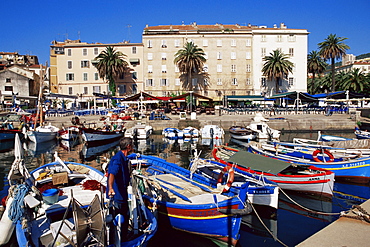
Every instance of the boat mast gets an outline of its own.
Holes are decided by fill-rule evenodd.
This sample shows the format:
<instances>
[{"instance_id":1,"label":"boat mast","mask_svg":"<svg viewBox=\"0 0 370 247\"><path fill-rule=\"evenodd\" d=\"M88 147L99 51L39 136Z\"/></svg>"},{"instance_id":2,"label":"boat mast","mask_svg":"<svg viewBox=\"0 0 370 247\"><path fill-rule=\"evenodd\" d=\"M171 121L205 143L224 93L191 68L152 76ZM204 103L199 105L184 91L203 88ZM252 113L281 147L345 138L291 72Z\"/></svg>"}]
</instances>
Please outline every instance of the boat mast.
<instances>
[{"instance_id":1,"label":"boat mast","mask_svg":"<svg viewBox=\"0 0 370 247\"><path fill-rule=\"evenodd\" d=\"M37 127L37 123L39 116L40 118L40 126L41 126L43 122L42 115L43 114L42 107L41 98L42 100L42 92L44 84L44 77L42 63L40 66L40 86L38 98L37 113L36 112L35 128Z\"/></svg>"}]
</instances>

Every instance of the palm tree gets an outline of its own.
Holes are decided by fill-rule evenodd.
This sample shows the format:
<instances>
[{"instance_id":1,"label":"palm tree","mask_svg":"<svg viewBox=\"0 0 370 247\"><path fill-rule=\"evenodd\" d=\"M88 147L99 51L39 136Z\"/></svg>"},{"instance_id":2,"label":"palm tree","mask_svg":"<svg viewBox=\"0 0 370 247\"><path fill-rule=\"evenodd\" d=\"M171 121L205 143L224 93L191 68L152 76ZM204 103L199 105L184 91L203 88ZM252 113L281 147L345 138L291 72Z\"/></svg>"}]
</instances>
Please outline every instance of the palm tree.
<instances>
[{"instance_id":1,"label":"palm tree","mask_svg":"<svg viewBox=\"0 0 370 247\"><path fill-rule=\"evenodd\" d=\"M356 68L349 73L348 74L348 78L342 85L342 90L348 90L358 92L364 92L365 87L367 83L366 82L366 76L361 72L359 68Z\"/></svg>"},{"instance_id":2,"label":"palm tree","mask_svg":"<svg viewBox=\"0 0 370 247\"><path fill-rule=\"evenodd\" d=\"M335 92L335 59L339 59L340 58L344 55L346 54L346 50L350 49L350 47L344 43L342 42L348 38L340 37L338 37L334 34L330 34L324 41L318 44L320 50L319 52L321 57L327 60L331 60L332 83L332 85L331 91Z\"/></svg>"},{"instance_id":3,"label":"palm tree","mask_svg":"<svg viewBox=\"0 0 370 247\"><path fill-rule=\"evenodd\" d=\"M308 55L307 60L307 72L312 74L312 83L315 84L315 77L317 73L319 75L324 72L327 65L325 61L321 58L319 52L315 51L311 51Z\"/></svg>"},{"instance_id":4,"label":"palm tree","mask_svg":"<svg viewBox=\"0 0 370 247\"><path fill-rule=\"evenodd\" d=\"M115 80L127 70L128 64L125 59L126 55L119 51L115 51L113 47L109 46L103 51L94 59L98 61L95 65L98 71L100 78L108 81L109 85L109 89L112 93L113 97L116 91L116 87Z\"/></svg>"},{"instance_id":5,"label":"palm tree","mask_svg":"<svg viewBox=\"0 0 370 247\"><path fill-rule=\"evenodd\" d=\"M265 56L263 59L265 62L262 68L263 75L265 76L271 81L275 79L275 87L276 85L275 91L276 95L279 91L279 83L281 79L286 78L289 73L292 73L292 70L294 66L292 62L288 60L288 56L283 53L278 49L269 54L271 55L269 56Z\"/></svg>"},{"instance_id":6,"label":"palm tree","mask_svg":"<svg viewBox=\"0 0 370 247\"><path fill-rule=\"evenodd\" d=\"M177 65L181 74L180 78L182 81L184 89L185 88L188 90L193 91L195 86L199 87L200 86L205 86L200 83L197 85L193 85L192 80L192 75L201 75L201 78L208 78L208 74L203 72L204 63L206 62L205 54L202 48L200 48L192 42L187 42L182 49L179 50L175 55L174 63ZM204 80L197 80L201 82Z\"/></svg>"}]
</instances>

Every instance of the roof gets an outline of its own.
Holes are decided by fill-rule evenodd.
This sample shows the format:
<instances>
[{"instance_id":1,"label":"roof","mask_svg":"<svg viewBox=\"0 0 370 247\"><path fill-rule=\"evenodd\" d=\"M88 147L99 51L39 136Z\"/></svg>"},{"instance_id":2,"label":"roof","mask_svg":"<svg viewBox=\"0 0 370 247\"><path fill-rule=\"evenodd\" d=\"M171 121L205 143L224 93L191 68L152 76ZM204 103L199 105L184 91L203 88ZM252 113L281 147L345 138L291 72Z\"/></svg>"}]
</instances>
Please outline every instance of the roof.
<instances>
[{"instance_id":1,"label":"roof","mask_svg":"<svg viewBox=\"0 0 370 247\"><path fill-rule=\"evenodd\" d=\"M273 174L277 174L291 165L291 164L286 162L271 158L256 154L251 153L246 151L241 150L233 154L229 159L225 159L225 161L232 162L244 167L248 168L249 167L254 170L272 173Z\"/></svg>"},{"instance_id":2,"label":"roof","mask_svg":"<svg viewBox=\"0 0 370 247\"><path fill-rule=\"evenodd\" d=\"M140 100L140 97L143 97L143 100L163 100L158 97L153 96L145 92L141 92L139 93L134 95L123 100L124 101L135 101Z\"/></svg>"},{"instance_id":3,"label":"roof","mask_svg":"<svg viewBox=\"0 0 370 247\"><path fill-rule=\"evenodd\" d=\"M285 98L296 99L298 98L305 101L317 101L318 99L307 93L300 92L294 91L292 92L287 92L273 95L268 98L272 99Z\"/></svg>"},{"instance_id":4,"label":"roof","mask_svg":"<svg viewBox=\"0 0 370 247\"><path fill-rule=\"evenodd\" d=\"M190 95L191 94L193 97L198 98L205 99L211 101L213 101L213 99L199 94L198 93L189 93L191 92L187 93L177 96L171 98L171 102L172 100L176 100L184 98Z\"/></svg>"},{"instance_id":5,"label":"roof","mask_svg":"<svg viewBox=\"0 0 370 247\"><path fill-rule=\"evenodd\" d=\"M347 91L338 91L336 92L324 93L320 94L310 95L311 97L318 98L326 98L328 97L336 99L344 99L347 97L346 92ZM370 97L367 95L363 94L349 91L349 98L357 98Z\"/></svg>"},{"instance_id":6,"label":"roof","mask_svg":"<svg viewBox=\"0 0 370 247\"><path fill-rule=\"evenodd\" d=\"M256 95L237 95L239 96L234 95L232 96L226 96L228 102L229 101L269 101L274 99L269 99L262 96Z\"/></svg>"}]
</instances>

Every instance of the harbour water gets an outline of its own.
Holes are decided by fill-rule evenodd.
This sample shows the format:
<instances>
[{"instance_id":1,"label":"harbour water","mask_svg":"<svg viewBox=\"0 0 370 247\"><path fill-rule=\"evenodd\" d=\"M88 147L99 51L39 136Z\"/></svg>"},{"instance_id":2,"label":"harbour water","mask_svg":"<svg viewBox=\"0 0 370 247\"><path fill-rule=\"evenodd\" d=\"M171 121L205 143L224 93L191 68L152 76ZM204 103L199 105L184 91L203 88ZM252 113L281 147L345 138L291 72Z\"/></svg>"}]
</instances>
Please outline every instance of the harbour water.
<instances>
[{"instance_id":1,"label":"harbour water","mask_svg":"<svg viewBox=\"0 0 370 247\"><path fill-rule=\"evenodd\" d=\"M280 192L279 201L279 208L275 217L261 219L265 225L261 224L257 216L249 215L244 218L240 233L239 246L295 246L339 217L335 214L348 209L353 205L362 203L370 198L370 185L343 184L336 182L334 188L334 195L331 201L326 199L303 194L286 192L286 196ZM79 162L101 169L102 164L113 155L118 142L109 143L103 146L88 146L78 142L61 142L53 141L36 145L32 143L24 143L25 153L25 160L29 169L32 169L52 161L55 151L64 160ZM148 140L135 142L135 151L148 155L154 155L160 157L184 167L188 166L192 152L195 147L203 158L208 158L214 144L200 139L195 143L183 142L171 142L165 141L160 133L154 133ZM186 246L215 246L217 245L208 239L169 229L160 229L149 246L175 246L179 247ZM14 159L14 142L1 142L0 147L0 197L3 198L7 193L8 186L6 178L11 164ZM284 133L281 138L282 141L290 141L295 137L310 139L317 139L317 133ZM344 133L337 132L325 134L354 138L353 132ZM223 144L238 145L231 142L227 133L225 139L216 144ZM330 213L328 214L321 214L313 212L314 211ZM313 211L308 211L300 207L301 205ZM12 242L10 246L17 246Z\"/></svg>"}]
</instances>

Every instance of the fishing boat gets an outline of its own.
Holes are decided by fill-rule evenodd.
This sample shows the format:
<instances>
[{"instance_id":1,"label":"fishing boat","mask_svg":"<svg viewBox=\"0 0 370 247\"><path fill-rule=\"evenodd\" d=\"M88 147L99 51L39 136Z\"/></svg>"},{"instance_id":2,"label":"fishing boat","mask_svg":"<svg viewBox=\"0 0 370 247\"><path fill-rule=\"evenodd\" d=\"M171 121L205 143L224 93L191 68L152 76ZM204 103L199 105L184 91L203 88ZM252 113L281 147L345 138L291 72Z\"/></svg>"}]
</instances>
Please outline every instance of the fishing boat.
<instances>
[{"instance_id":1,"label":"fishing boat","mask_svg":"<svg viewBox=\"0 0 370 247\"><path fill-rule=\"evenodd\" d=\"M240 188L233 187L224 192L223 187L217 188L216 183L212 184L210 180L198 174L192 174L189 170L160 158L152 156L141 155L136 162L139 164L144 164L149 165L146 171L141 174L134 174L144 186L143 197L148 204L157 207L159 224L167 225L178 230L210 238L233 245L237 244L242 217L242 215L251 213L251 207L247 202L246 194L247 196L248 183L244 183Z\"/></svg>"},{"instance_id":2,"label":"fishing boat","mask_svg":"<svg viewBox=\"0 0 370 247\"><path fill-rule=\"evenodd\" d=\"M75 126L70 126L66 128L62 127L62 129L58 131L58 136L63 140L74 140L78 138L80 131L79 127Z\"/></svg>"},{"instance_id":3,"label":"fishing boat","mask_svg":"<svg viewBox=\"0 0 370 247\"><path fill-rule=\"evenodd\" d=\"M217 125L205 125L200 131L202 139L223 139L225 134L223 129Z\"/></svg>"},{"instance_id":4,"label":"fishing boat","mask_svg":"<svg viewBox=\"0 0 370 247\"><path fill-rule=\"evenodd\" d=\"M129 190L130 220L133 224L128 233L128 239L124 241L120 239L118 232L120 232L120 224L108 224L108 219L113 217L107 213L111 205L104 195L107 179L102 172L90 166L78 163L62 161L55 153L55 161L37 168L29 173L21 156L17 156L11 168L8 178L10 186L6 211L1 220L3 234L0 243L8 242L8 235L11 235L10 229L4 234L5 225L16 230L18 246L106 246L110 245L121 246L138 246L145 245L153 236L157 229L157 223L153 213L143 204L137 185L133 184ZM115 234L114 238L107 238L109 227ZM114 222L119 222L118 218L114 218Z\"/></svg>"},{"instance_id":5,"label":"fishing boat","mask_svg":"<svg viewBox=\"0 0 370 247\"><path fill-rule=\"evenodd\" d=\"M247 196L249 201L256 206L263 206L273 212L278 208L278 203L279 191L277 183L267 180L263 175L253 174L237 169L237 167L231 165L231 166L212 160L207 159L203 159L196 157L190 164L190 171L194 173L200 174L207 178L208 178L221 185L234 186L234 185L238 186L242 183L249 182L249 186L247 192Z\"/></svg>"},{"instance_id":6,"label":"fishing boat","mask_svg":"<svg viewBox=\"0 0 370 247\"><path fill-rule=\"evenodd\" d=\"M48 141L55 140L58 134L59 128L58 128L54 126L50 123L47 125L42 125L35 128L37 129L33 130L28 130L26 133L27 136L29 140L35 143L47 142Z\"/></svg>"},{"instance_id":7,"label":"fishing boat","mask_svg":"<svg viewBox=\"0 0 370 247\"><path fill-rule=\"evenodd\" d=\"M270 121L269 120L263 117L264 116L260 113L256 113L256 114L250 123L246 128L256 135L255 136L256 140L260 141L271 140L278 140L280 137L280 131L275 129L270 128L266 122Z\"/></svg>"},{"instance_id":8,"label":"fishing boat","mask_svg":"<svg viewBox=\"0 0 370 247\"><path fill-rule=\"evenodd\" d=\"M15 135L18 134L21 136L23 136L22 130L16 129L0 129L0 142L5 142L10 140L14 140L15 139Z\"/></svg>"},{"instance_id":9,"label":"fishing boat","mask_svg":"<svg viewBox=\"0 0 370 247\"><path fill-rule=\"evenodd\" d=\"M321 131L319 131L318 134L318 141L328 142L339 141L344 141L353 140L352 138L348 138L339 136L329 135L325 135L321 134Z\"/></svg>"},{"instance_id":10,"label":"fishing boat","mask_svg":"<svg viewBox=\"0 0 370 247\"><path fill-rule=\"evenodd\" d=\"M171 127L163 129L162 134L163 135L167 138L170 139L180 139L184 138L184 132L178 129L179 128L174 128Z\"/></svg>"},{"instance_id":11,"label":"fishing boat","mask_svg":"<svg viewBox=\"0 0 370 247\"><path fill-rule=\"evenodd\" d=\"M360 130L360 129L356 127L355 130L354 134L356 135L357 139L370 139L370 132L366 130Z\"/></svg>"},{"instance_id":12,"label":"fishing boat","mask_svg":"<svg viewBox=\"0 0 370 247\"><path fill-rule=\"evenodd\" d=\"M236 169L254 174L262 175L269 180L277 183L281 189L298 191L306 193L317 194L328 197L331 197L334 183L334 173L321 168L317 168L313 166L293 165L290 163L281 161L246 151L240 150L225 146L220 146L213 149L212 154L216 161L226 164L235 164Z\"/></svg>"},{"instance_id":13,"label":"fishing boat","mask_svg":"<svg viewBox=\"0 0 370 247\"><path fill-rule=\"evenodd\" d=\"M82 139L86 142L90 144L88 145L92 145L92 143L107 142L108 142L119 139L119 138L123 137L124 133L124 131L106 130L92 128L88 128L82 127L80 128Z\"/></svg>"},{"instance_id":14,"label":"fishing boat","mask_svg":"<svg viewBox=\"0 0 370 247\"><path fill-rule=\"evenodd\" d=\"M199 130L193 127L189 126L187 127L182 130L184 134L184 137L187 138L198 138L199 136Z\"/></svg>"},{"instance_id":15,"label":"fishing boat","mask_svg":"<svg viewBox=\"0 0 370 247\"><path fill-rule=\"evenodd\" d=\"M282 154L278 154L264 150L260 148L255 145L249 145L249 151L255 154L259 154L273 159L274 160L279 160L297 165L313 166L319 168L335 173L335 179L357 183L368 183L370 180L370 158L369 156L335 162L327 162L313 161L309 159L299 158L287 155Z\"/></svg>"},{"instance_id":16,"label":"fishing boat","mask_svg":"<svg viewBox=\"0 0 370 247\"><path fill-rule=\"evenodd\" d=\"M257 138L256 133L254 132L250 129L246 127L242 126L232 126L229 128L229 132L232 139L233 138L239 140L247 141L254 140Z\"/></svg>"},{"instance_id":17,"label":"fishing boat","mask_svg":"<svg viewBox=\"0 0 370 247\"><path fill-rule=\"evenodd\" d=\"M143 124L138 124L126 130L124 135L125 137L129 137L135 139L146 139L152 134L153 130L152 126Z\"/></svg>"}]
</instances>

